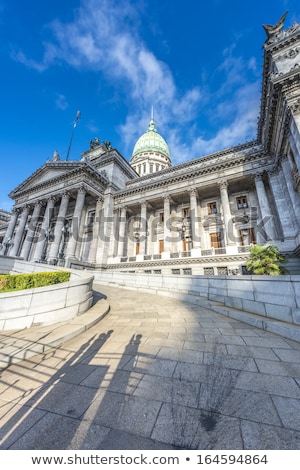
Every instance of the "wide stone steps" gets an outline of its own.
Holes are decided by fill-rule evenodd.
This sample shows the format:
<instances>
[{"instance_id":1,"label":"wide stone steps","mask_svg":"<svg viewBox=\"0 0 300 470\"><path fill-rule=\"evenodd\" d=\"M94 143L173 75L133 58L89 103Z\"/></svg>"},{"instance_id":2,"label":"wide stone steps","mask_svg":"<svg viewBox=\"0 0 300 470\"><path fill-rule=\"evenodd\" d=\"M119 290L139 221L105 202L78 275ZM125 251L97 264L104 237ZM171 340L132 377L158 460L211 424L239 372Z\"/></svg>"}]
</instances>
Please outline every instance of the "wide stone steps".
<instances>
[{"instance_id":1,"label":"wide stone steps","mask_svg":"<svg viewBox=\"0 0 300 470\"><path fill-rule=\"evenodd\" d=\"M241 321L250 325L282 336L286 338L300 342L300 326L293 324L277 320L271 318L240 310L215 302L205 300L203 303L203 306L228 317ZM201 304L201 301L198 303Z\"/></svg>"}]
</instances>

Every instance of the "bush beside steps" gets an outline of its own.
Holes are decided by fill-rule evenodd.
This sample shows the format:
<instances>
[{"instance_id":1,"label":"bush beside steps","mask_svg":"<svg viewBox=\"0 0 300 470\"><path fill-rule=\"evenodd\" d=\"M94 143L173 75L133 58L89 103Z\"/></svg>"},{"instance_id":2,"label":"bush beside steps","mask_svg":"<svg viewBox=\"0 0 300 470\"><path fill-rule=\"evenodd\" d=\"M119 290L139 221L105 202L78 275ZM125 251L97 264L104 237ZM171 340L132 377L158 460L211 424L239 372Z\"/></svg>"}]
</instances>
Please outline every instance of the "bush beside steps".
<instances>
[{"instance_id":1,"label":"bush beside steps","mask_svg":"<svg viewBox=\"0 0 300 470\"><path fill-rule=\"evenodd\" d=\"M71 272L65 271L58 271L56 272L41 272L26 274L8 274L0 275L0 293L33 288L42 287L69 281Z\"/></svg>"}]
</instances>

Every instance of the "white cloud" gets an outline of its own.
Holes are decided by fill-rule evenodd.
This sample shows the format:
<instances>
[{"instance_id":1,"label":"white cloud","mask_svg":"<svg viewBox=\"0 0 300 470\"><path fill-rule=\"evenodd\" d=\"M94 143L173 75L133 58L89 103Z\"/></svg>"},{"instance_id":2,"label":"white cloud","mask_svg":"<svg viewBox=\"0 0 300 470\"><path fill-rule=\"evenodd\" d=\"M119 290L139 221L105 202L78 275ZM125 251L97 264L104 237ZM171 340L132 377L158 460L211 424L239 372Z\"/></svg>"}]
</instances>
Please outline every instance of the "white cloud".
<instances>
[{"instance_id":1,"label":"white cloud","mask_svg":"<svg viewBox=\"0 0 300 470\"><path fill-rule=\"evenodd\" d=\"M14 59L42 73L54 64L65 63L79 70L94 70L103 74L113 84L124 90L124 99L127 99L129 112L125 123L119 126L126 149L130 152L132 144L140 133L145 132L149 121L151 105L154 105L159 130L168 142L174 163L225 148L255 136L259 94L257 82L248 84L245 71L256 73L256 64L254 58L245 63L242 57L235 56L235 44L224 50L224 60L214 73L222 76L222 85L217 91L207 90L212 103L205 107L208 98L199 86L181 90L177 87L172 72L167 64L159 60L141 38L136 27L139 23L138 12L131 7L130 0L119 2L115 0L84 0L76 12L73 23L64 24L58 20L52 22L50 28L54 38L44 43L44 55L40 62L29 58L20 50L14 53ZM214 137L199 135L199 117L214 124L217 130ZM67 102L62 99L56 103L62 106ZM248 107L249 100L253 103L253 107Z\"/></svg>"},{"instance_id":2,"label":"white cloud","mask_svg":"<svg viewBox=\"0 0 300 470\"><path fill-rule=\"evenodd\" d=\"M55 102L57 108L61 110L65 110L67 109L69 105L68 106L67 98L62 94L57 94Z\"/></svg>"}]
</instances>

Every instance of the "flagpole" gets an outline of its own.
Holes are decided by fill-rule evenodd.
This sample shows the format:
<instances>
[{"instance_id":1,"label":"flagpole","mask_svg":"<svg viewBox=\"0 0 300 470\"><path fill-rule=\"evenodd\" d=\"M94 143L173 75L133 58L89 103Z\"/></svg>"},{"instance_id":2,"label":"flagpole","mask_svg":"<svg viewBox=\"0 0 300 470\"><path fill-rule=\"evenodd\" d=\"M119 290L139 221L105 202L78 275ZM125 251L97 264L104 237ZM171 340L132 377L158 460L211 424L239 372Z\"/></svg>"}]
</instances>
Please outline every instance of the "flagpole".
<instances>
[{"instance_id":1,"label":"flagpole","mask_svg":"<svg viewBox=\"0 0 300 470\"><path fill-rule=\"evenodd\" d=\"M75 130L80 119L81 115L80 111L78 110L76 114L75 120L74 120L72 132L70 141L67 154L66 161L68 161L69 156L72 143Z\"/></svg>"}]
</instances>

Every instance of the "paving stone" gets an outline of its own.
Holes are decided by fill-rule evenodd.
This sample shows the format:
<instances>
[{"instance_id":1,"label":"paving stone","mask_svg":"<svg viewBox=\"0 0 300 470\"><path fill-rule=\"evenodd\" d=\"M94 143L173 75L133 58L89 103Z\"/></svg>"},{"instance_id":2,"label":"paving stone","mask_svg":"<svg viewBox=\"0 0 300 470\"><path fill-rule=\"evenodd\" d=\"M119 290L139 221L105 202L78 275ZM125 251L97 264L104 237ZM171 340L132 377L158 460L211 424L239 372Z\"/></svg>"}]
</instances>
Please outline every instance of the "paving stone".
<instances>
[{"instance_id":1,"label":"paving stone","mask_svg":"<svg viewBox=\"0 0 300 470\"><path fill-rule=\"evenodd\" d=\"M209 310L174 299L122 289L103 287L102 291L110 303L110 311L108 315L75 338L65 341L62 345L11 366L0 373L0 416L2 448L21 449L116 449L117 443L124 449L137 449L142 445L146 449L166 449L181 448L210 449L299 449L300 435L299 426L300 380L299 376L300 344L231 319ZM7 347L14 347L24 340L21 346L25 348L31 333L19 331L12 336L2 335L2 343ZM44 328L37 336L51 333Z\"/></svg>"},{"instance_id":2,"label":"paving stone","mask_svg":"<svg viewBox=\"0 0 300 470\"><path fill-rule=\"evenodd\" d=\"M1 418L0 419L0 449L8 449L25 433L33 427L39 422L46 412L41 410L35 409L31 410L29 407L20 405L13 403L7 403L0 399Z\"/></svg>"},{"instance_id":3,"label":"paving stone","mask_svg":"<svg viewBox=\"0 0 300 470\"><path fill-rule=\"evenodd\" d=\"M57 450L80 449L84 450L93 449L97 449L99 445L111 429L86 421L82 421L51 413L46 413L36 425L25 433L9 448L12 450L27 450L31 449L38 450Z\"/></svg>"},{"instance_id":4,"label":"paving stone","mask_svg":"<svg viewBox=\"0 0 300 470\"><path fill-rule=\"evenodd\" d=\"M281 422L278 416L277 411L270 396L265 393L238 390L232 389L227 395L221 406L221 413L228 416L232 416L244 419L248 419L260 423L270 424L272 425L281 426Z\"/></svg>"},{"instance_id":5,"label":"paving stone","mask_svg":"<svg viewBox=\"0 0 300 470\"><path fill-rule=\"evenodd\" d=\"M254 450L300 450L300 432L291 431L291 430L280 427L267 425L243 420L241 423L242 436L245 449Z\"/></svg>"},{"instance_id":6,"label":"paving stone","mask_svg":"<svg viewBox=\"0 0 300 470\"><path fill-rule=\"evenodd\" d=\"M294 429L300 432L300 400L274 396L273 400L276 407L279 415L285 427L289 429Z\"/></svg>"},{"instance_id":7,"label":"paving stone","mask_svg":"<svg viewBox=\"0 0 300 470\"><path fill-rule=\"evenodd\" d=\"M169 443L171 445L186 449L241 449L243 445L240 433L239 424L239 420L234 418L229 418L218 415L208 416L200 410L195 410L191 408L178 406L173 406L169 404L164 404L161 410L151 437L156 440ZM231 437L231 443L226 437L229 433Z\"/></svg>"},{"instance_id":8,"label":"paving stone","mask_svg":"<svg viewBox=\"0 0 300 470\"><path fill-rule=\"evenodd\" d=\"M36 408L64 415L78 418L83 415L83 414L95 397L95 390L91 388L60 382L56 383L53 383L46 387L45 386L27 401L27 405Z\"/></svg>"},{"instance_id":9,"label":"paving stone","mask_svg":"<svg viewBox=\"0 0 300 470\"><path fill-rule=\"evenodd\" d=\"M145 375L138 385L134 392L134 396L153 399L166 403L173 403L196 408L199 400L199 383L176 379L157 377Z\"/></svg>"},{"instance_id":10,"label":"paving stone","mask_svg":"<svg viewBox=\"0 0 300 470\"><path fill-rule=\"evenodd\" d=\"M279 376L285 376L299 378L300 380L300 364L292 363L291 362L273 361L261 359L256 359L256 363L260 372L265 373L271 374Z\"/></svg>"},{"instance_id":11,"label":"paving stone","mask_svg":"<svg viewBox=\"0 0 300 470\"><path fill-rule=\"evenodd\" d=\"M244 371L242 371L239 376L235 387L245 390L262 391L266 393L287 397L300 399L299 389L295 382L292 378L279 376L279 377L269 374L255 373Z\"/></svg>"},{"instance_id":12,"label":"paving stone","mask_svg":"<svg viewBox=\"0 0 300 470\"><path fill-rule=\"evenodd\" d=\"M92 419L93 423L125 431L145 437L150 437L155 422L161 406L161 402L142 398L134 396L130 396L123 393L117 393L108 391L106 392L101 391L91 405L85 414L85 419Z\"/></svg>"},{"instance_id":13,"label":"paving stone","mask_svg":"<svg viewBox=\"0 0 300 470\"><path fill-rule=\"evenodd\" d=\"M275 353L271 348L265 347L261 347L232 345L226 345L227 350L229 355L234 355L248 357L259 358L273 360L279 360L278 356Z\"/></svg>"}]
</instances>

